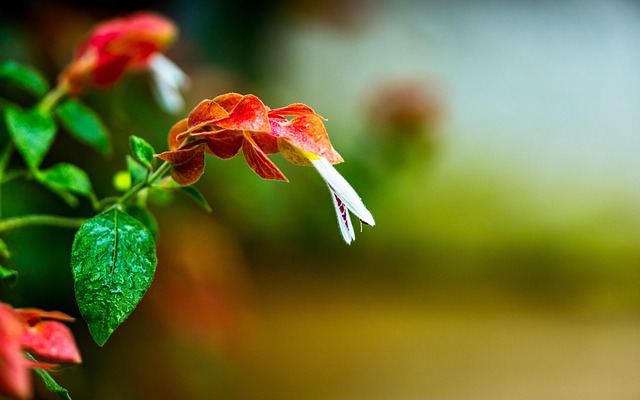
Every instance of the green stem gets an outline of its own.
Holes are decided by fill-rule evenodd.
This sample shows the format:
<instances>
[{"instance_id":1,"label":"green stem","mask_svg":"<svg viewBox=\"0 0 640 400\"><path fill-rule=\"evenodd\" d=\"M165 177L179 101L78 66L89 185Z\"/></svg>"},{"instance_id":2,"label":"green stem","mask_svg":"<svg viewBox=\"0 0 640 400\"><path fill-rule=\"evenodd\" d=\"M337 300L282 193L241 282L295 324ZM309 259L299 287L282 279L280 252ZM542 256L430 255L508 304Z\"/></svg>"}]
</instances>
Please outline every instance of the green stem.
<instances>
[{"instance_id":1,"label":"green stem","mask_svg":"<svg viewBox=\"0 0 640 400\"><path fill-rule=\"evenodd\" d=\"M150 186L165 175L171 168L171 164L169 162L165 161L164 161L162 165L152 174L151 175L147 181L147 184Z\"/></svg>"},{"instance_id":2,"label":"green stem","mask_svg":"<svg viewBox=\"0 0 640 400\"><path fill-rule=\"evenodd\" d=\"M120 198L115 196L112 196L101 199L97 204L97 209L100 210L104 209L111 205L116 204L119 202Z\"/></svg>"},{"instance_id":3,"label":"green stem","mask_svg":"<svg viewBox=\"0 0 640 400\"><path fill-rule=\"evenodd\" d=\"M159 168L155 171L144 181L137 184L124 194L120 198L117 202L118 204L122 205L141 190L152 185L155 182L166 174L171 168L171 164L165 161Z\"/></svg>"},{"instance_id":4,"label":"green stem","mask_svg":"<svg viewBox=\"0 0 640 400\"><path fill-rule=\"evenodd\" d=\"M31 172L32 171L24 170L11 170L13 171L8 171L4 173L0 180L0 185L5 184L11 181L16 178L25 177L29 179L32 177Z\"/></svg>"},{"instance_id":5,"label":"green stem","mask_svg":"<svg viewBox=\"0 0 640 400\"><path fill-rule=\"evenodd\" d=\"M27 216L13 217L0 220L0 232L8 231L26 227L37 226L52 226L66 228L78 228L85 222L85 218L74 218L51 215L25 215Z\"/></svg>"},{"instance_id":6,"label":"green stem","mask_svg":"<svg viewBox=\"0 0 640 400\"><path fill-rule=\"evenodd\" d=\"M49 113L54 106L67 94L68 90L66 85L58 85L46 94L39 102L36 107L38 111L44 114Z\"/></svg>"}]
</instances>

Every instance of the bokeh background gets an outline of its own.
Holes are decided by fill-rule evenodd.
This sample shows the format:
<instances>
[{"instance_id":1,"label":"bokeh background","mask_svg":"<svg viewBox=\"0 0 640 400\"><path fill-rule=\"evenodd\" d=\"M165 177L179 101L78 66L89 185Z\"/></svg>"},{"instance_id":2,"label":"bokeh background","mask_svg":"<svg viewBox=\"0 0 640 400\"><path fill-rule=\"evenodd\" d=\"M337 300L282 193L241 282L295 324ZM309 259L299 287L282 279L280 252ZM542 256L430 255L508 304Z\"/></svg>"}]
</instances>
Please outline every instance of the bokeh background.
<instances>
[{"instance_id":1,"label":"bokeh background","mask_svg":"<svg viewBox=\"0 0 640 400\"><path fill-rule=\"evenodd\" d=\"M159 262L154 282L140 306L101 349L93 343L81 318L73 325L85 363L55 376L78 399L397 399L640 399L640 43L640 3L631 0L543 1L391 1L373 0L287 1L136 1L93 4L57 1L19 2L0 14L0 57L35 65L52 81L71 56L74 43L98 21L141 9L158 11L178 23L182 35L167 54L189 74L193 83L183 115L165 115L154 102L146 73L129 75L113 89L90 92L82 99L99 111L113 133L115 153L107 160L61 133L44 165L70 160L90 171L99 196L113 195L112 175L125 168L128 135L137 134L164 150L167 129L200 101L230 91L256 94L271 108L302 101L323 115L333 144L347 161L337 168L352 183L376 218L375 228L365 227L350 247L342 242L328 191L314 169L293 166L277 155L273 157L291 183L261 181L239 157L226 161L208 157L206 173L197 184L214 209L209 215L182 196L156 201L152 208L160 223ZM2 288L3 300L15 305L59 309L77 317L68 258L74 231L51 228L34 228L5 235L21 278L14 289ZM51 193L28 181L13 181L3 192L3 216L34 212L91 216L88 203L71 210ZM39 385L37 398L54 398Z\"/></svg>"}]
</instances>

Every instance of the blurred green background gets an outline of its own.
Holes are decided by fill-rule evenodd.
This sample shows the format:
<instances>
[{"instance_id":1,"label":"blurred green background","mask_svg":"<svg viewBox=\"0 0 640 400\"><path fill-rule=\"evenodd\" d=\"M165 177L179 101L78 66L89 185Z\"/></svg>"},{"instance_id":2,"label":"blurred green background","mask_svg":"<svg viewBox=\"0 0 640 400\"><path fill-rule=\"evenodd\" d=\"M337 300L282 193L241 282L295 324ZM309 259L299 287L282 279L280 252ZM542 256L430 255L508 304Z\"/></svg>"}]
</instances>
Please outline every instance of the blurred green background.
<instances>
[{"instance_id":1,"label":"blurred green background","mask_svg":"<svg viewBox=\"0 0 640 400\"><path fill-rule=\"evenodd\" d=\"M157 276L141 305L101 349L92 342L82 319L73 324L85 363L55 376L78 399L570 399L640 399L640 23L640 4L631 0L542 2L365 0L224 2L130 1L124 5L61 1L21 2L0 15L0 55L37 66L52 80L72 56L72 45L99 20L142 9L159 11L178 23L182 36L167 54L193 79L185 112L177 116L163 114L152 98L146 73L130 74L112 90L90 92L82 98L101 113L113 134L115 153L107 160L61 133L44 165L68 160L90 171L99 196L114 194L110 178L125 165L129 134L145 137L160 151L164 149L168 128L202 100L230 91L255 94L272 108L303 101L327 119L326 126L333 144L347 161L336 168L353 184L376 219L375 228L365 227L350 247L342 242L327 188L314 170L291 165L278 155L273 157L291 183L261 181L239 157L226 161L208 157L206 173L197 184L215 210L208 215L182 196L152 207L160 223ZM59 309L77 317L68 258L74 231L42 227L4 236L14 254L12 265L21 272L17 287L2 290L3 300L15 305ZM88 203L71 210L56 197L31 182L13 181L3 192L3 216L35 212L91 216ZM37 398L54 398L39 386Z\"/></svg>"}]
</instances>

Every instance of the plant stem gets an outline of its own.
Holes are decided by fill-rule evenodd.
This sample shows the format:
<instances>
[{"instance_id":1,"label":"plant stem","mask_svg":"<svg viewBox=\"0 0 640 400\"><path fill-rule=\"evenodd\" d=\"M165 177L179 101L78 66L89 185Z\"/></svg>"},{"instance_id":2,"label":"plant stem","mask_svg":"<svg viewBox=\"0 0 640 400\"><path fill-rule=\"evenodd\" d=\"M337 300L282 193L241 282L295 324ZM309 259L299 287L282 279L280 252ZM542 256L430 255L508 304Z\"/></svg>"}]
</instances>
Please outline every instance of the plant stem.
<instances>
[{"instance_id":1,"label":"plant stem","mask_svg":"<svg viewBox=\"0 0 640 400\"><path fill-rule=\"evenodd\" d=\"M57 85L42 98L36 107L38 111L44 114L49 113L54 106L67 94L67 85Z\"/></svg>"},{"instance_id":2,"label":"plant stem","mask_svg":"<svg viewBox=\"0 0 640 400\"><path fill-rule=\"evenodd\" d=\"M171 166L170 162L164 161L162 165L148 178L147 183L150 187L156 181L161 178L170 170Z\"/></svg>"},{"instance_id":3,"label":"plant stem","mask_svg":"<svg viewBox=\"0 0 640 400\"><path fill-rule=\"evenodd\" d=\"M14 179L21 177L26 177L30 179L32 177L31 172L32 171L24 170L11 170L13 171L8 171L4 173L0 180L0 185L5 184L13 180Z\"/></svg>"},{"instance_id":4,"label":"plant stem","mask_svg":"<svg viewBox=\"0 0 640 400\"><path fill-rule=\"evenodd\" d=\"M109 205L116 204L119 202L120 198L115 196L111 196L102 199L98 201L97 206L97 210L101 210L106 208Z\"/></svg>"},{"instance_id":5,"label":"plant stem","mask_svg":"<svg viewBox=\"0 0 640 400\"><path fill-rule=\"evenodd\" d=\"M13 217L0 220L0 232L3 232L17 229L25 227L38 226L52 226L66 228L78 228L85 222L85 218L74 218L51 215L24 215L26 216Z\"/></svg>"},{"instance_id":6,"label":"plant stem","mask_svg":"<svg viewBox=\"0 0 640 400\"><path fill-rule=\"evenodd\" d=\"M146 187L150 186L156 181L165 175L171 168L171 164L165 161L159 168L155 171L144 181L139 183L130 189L124 194L120 198L117 202L118 204L122 205L141 190Z\"/></svg>"}]
</instances>

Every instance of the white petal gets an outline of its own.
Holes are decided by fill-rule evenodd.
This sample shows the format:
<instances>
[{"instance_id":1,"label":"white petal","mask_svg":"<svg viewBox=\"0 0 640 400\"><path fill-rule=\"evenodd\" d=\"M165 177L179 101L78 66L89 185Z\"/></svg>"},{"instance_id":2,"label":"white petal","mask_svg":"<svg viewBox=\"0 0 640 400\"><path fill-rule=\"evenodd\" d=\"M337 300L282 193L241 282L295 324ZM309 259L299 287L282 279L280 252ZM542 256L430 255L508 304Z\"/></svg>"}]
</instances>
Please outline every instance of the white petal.
<instances>
[{"instance_id":1,"label":"white petal","mask_svg":"<svg viewBox=\"0 0 640 400\"><path fill-rule=\"evenodd\" d=\"M320 174L327 183L338 198L342 200L349 210L353 212L361 221L371 226L376 225L372 215L367 209L358 195L351 186L327 160L322 157L317 160L310 160Z\"/></svg>"},{"instance_id":2,"label":"white petal","mask_svg":"<svg viewBox=\"0 0 640 400\"><path fill-rule=\"evenodd\" d=\"M180 91L185 89L189 86L190 82L187 76L177 65L160 53L157 53L151 60L149 64L149 68L152 74L154 81L154 92L160 105L168 112L176 114L184 108L184 102Z\"/></svg>"},{"instance_id":3,"label":"white petal","mask_svg":"<svg viewBox=\"0 0 640 400\"><path fill-rule=\"evenodd\" d=\"M348 209L346 206L335 193L329 185L333 203L335 207L342 236L347 244L350 244L355 239L355 235Z\"/></svg>"}]
</instances>

